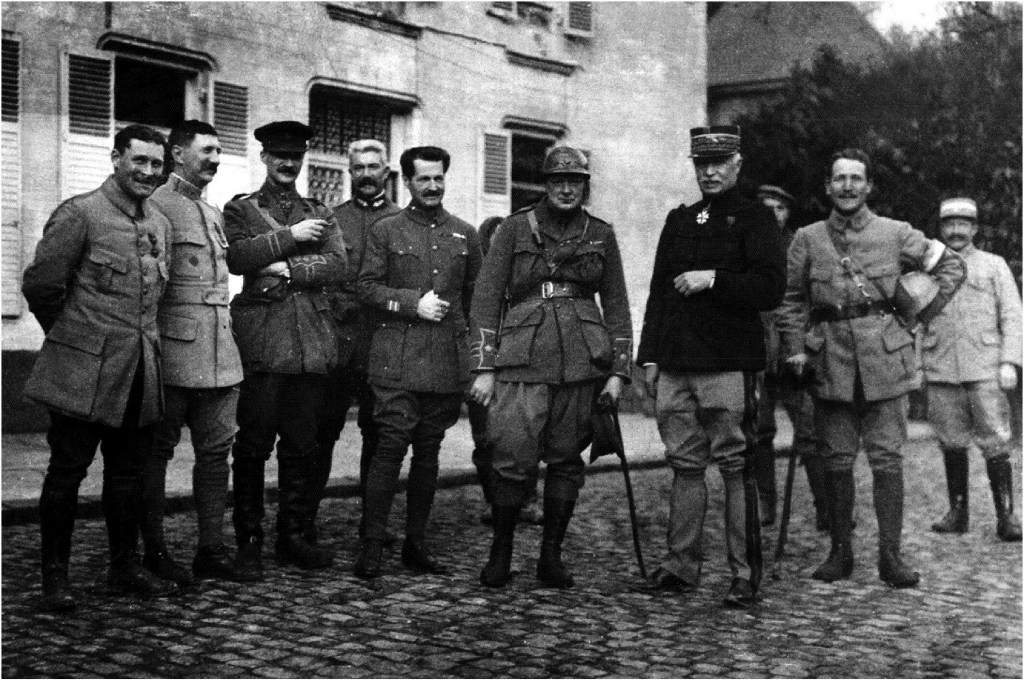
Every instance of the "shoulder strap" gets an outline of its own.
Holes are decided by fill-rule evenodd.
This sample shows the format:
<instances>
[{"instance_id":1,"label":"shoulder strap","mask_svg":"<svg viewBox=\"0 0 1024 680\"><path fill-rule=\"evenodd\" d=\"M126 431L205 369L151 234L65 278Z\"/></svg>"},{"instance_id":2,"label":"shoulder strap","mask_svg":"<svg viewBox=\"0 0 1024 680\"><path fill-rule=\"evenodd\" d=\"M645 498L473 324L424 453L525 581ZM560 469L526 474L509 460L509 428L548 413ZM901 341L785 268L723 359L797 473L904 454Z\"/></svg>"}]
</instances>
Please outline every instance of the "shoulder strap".
<instances>
[{"instance_id":1,"label":"shoulder strap","mask_svg":"<svg viewBox=\"0 0 1024 680\"><path fill-rule=\"evenodd\" d=\"M864 298L870 300L870 296L865 288L864 279L871 283L884 302L890 309L894 315L898 315L894 302L881 286L867 275L861 264L850 255L848 245L845 238L841 236L825 222L823 226L833 246L840 257L840 263L851 277Z\"/></svg>"}]
</instances>

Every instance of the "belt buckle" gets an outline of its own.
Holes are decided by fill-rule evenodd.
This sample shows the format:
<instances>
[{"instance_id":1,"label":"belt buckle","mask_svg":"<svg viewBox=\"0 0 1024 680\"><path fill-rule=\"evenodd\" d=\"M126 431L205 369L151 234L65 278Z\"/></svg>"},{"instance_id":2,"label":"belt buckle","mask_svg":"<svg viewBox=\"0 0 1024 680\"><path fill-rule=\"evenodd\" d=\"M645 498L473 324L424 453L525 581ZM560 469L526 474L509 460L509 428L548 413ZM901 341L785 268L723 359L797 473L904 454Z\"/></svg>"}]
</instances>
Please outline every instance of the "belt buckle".
<instances>
[{"instance_id":1,"label":"belt buckle","mask_svg":"<svg viewBox=\"0 0 1024 680\"><path fill-rule=\"evenodd\" d=\"M554 295L554 283L551 281L546 281L541 284L541 297L544 299L551 299Z\"/></svg>"}]
</instances>

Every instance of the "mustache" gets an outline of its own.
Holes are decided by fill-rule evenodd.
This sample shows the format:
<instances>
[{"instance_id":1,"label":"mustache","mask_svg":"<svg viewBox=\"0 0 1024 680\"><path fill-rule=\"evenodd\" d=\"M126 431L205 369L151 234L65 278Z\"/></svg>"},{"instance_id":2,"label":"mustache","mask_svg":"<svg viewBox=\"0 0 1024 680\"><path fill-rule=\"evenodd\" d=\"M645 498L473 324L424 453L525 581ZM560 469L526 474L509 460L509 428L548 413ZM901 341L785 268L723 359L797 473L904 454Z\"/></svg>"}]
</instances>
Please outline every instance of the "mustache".
<instances>
[{"instance_id":1,"label":"mustache","mask_svg":"<svg viewBox=\"0 0 1024 680\"><path fill-rule=\"evenodd\" d=\"M289 175L299 175L299 170L291 166L278 166L278 172L282 174Z\"/></svg>"},{"instance_id":2,"label":"mustache","mask_svg":"<svg viewBox=\"0 0 1024 680\"><path fill-rule=\"evenodd\" d=\"M440 196L442 192L438 191L424 191L422 195L425 197L431 197Z\"/></svg>"},{"instance_id":3,"label":"mustache","mask_svg":"<svg viewBox=\"0 0 1024 680\"><path fill-rule=\"evenodd\" d=\"M361 178L357 183L357 187L374 187L378 186L378 182L374 179L369 177Z\"/></svg>"}]
</instances>

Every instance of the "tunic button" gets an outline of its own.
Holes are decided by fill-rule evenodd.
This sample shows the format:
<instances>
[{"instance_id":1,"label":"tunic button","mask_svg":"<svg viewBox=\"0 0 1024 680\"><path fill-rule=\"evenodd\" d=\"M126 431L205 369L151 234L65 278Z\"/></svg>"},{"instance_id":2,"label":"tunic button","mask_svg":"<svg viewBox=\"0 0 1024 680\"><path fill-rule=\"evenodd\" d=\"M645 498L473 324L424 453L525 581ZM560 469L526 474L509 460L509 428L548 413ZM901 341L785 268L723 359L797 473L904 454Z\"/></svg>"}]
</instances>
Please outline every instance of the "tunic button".
<instances>
[{"instance_id":1,"label":"tunic button","mask_svg":"<svg viewBox=\"0 0 1024 680\"><path fill-rule=\"evenodd\" d=\"M438 275L439 274L439 270L435 269L434 268L433 273L434 275Z\"/></svg>"},{"instance_id":2,"label":"tunic button","mask_svg":"<svg viewBox=\"0 0 1024 680\"><path fill-rule=\"evenodd\" d=\"M435 251L438 250L438 246L437 245L433 245L431 249Z\"/></svg>"}]
</instances>

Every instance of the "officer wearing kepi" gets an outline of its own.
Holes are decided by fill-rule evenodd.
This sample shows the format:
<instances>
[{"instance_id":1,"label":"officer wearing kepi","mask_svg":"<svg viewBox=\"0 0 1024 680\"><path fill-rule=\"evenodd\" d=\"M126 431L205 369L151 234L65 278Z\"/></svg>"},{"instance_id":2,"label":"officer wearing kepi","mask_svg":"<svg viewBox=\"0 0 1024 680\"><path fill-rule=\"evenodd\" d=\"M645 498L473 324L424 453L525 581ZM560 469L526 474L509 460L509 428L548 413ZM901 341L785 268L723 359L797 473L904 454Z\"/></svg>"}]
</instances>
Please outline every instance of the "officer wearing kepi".
<instances>
[{"instance_id":1,"label":"officer wearing kepi","mask_svg":"<svg viewBox=\"0 0 1024 680\"><path fill-rule=\"evenodd\" d=\"M812 369L816 431L822 439L832 500L831 550L825 562L813 573L813 578L829 582L850 577L854 562L851 535L854 500L853 462L863 446L873 473L873 497L878 526L878 574L883 581L896 588L917 586L919 575L900 558L904 488L901 448L907 437L907 393L919 386L913 336L904 325L913 311L921 322L928 323L949 299L965 277L962 259L908 224L876 215L865 204L873 188L870 158L860 149L845 149L833 155L824 186L834 206L829 218L798 230L789 251L787 291L780 312L780 329L787 368L798 375ZM922 309L897 306L907 289L900 283L901 263L929 274L937 285L935 297Z\"/></svg>"},{"instance_id":2,"label":"officer wearing kepi","mask_svg":"<svg viewBox=\"0 0 1024 680\"><path fill-rule=\"evenodd\" d=\"M494 541L479 580L488 587L503 587L509 580L516 521L536 478L539 459L547 463L544 491L544 527L536 575L545 586L571 588L575 581L560 558L562 545L584 477L583 451L591 444L593 405L600 392L617 401L630 373L632 326L620 253L612 225L589 214L582 206L589 193L590 174L586 157L577 149L561 145L549 151L542 166L547 194L539 203L507 217L494 236L472 301L474 381L469 397L488 407L487 440L492 452ZM503 320L500 315L507 295L508 309Z\"/></svg>"},{"instance_id":3,"label":"officer wearing kepi","mask_svg":"<svg viewBox=\"0 0 1024 680\"><path fill-rule=\"evenodd\" d=\"M977 249L972 242L978 231L978 208L971 198L959 197L943 200L940 206L940 235L945 244L963 256L967 266L967 280L945 308L928 325L922 346L928 399L928 415L943 452L950 505L949 513L931 527L939 533L966 533L969 526L968 493L968 449L972 441L978 445L985 460L996 512L998 537L1005 541L1021 541L1021 525L1014 513L1013 475L1008 444L1011 438L1010 409L1004 391L1015 388L1021 357L1021 301L1010 269L1002 257Z\"/></svg>"},{"instance_id":4,"label":"officer wearing kepi","mask_svg":"<svg viewBox=\"0 0 1024 680\"><path fill-rule=\"evenodd\" d=\"M245 275L243 289L231 302L232 321L245 372L238 403L238 430L233 450L234 523L237 543L236 576L243 581L262 579L264 468L278 438L279 500L276 549L279 556L309 570L330 566L332 553L311 540L307 533L313 508L309 468L317 449L317 429L327 372L337 364L338 344L329 301L324 288L341 280L346 268L346 246L331 210L316 200L298 195L295 185L313 129L296 121L277 121L256 129L254 135L264 145L260 157L267 169L267 180L257 192L236 197L225 206L225 230L229 243L228 264L232 273Z\"/></svg>"},{"instance_id":5,"label":"officer wearing kepi","mask_svg":"<svg viewBox=\"0 0 1024 680\"><path fill-rule=\"evenodd\" d=\"M738 126L693 127L690 132L691 154L703 199L694 205L677 207L668 214L657 248L637 362L644 368L647 392L656 399L657 422L674 476L671 492L667 557L652 576L652 587L672 591L689 592L698 586L703 561L702 536L707 504L706 467L715 462L724 482L726 545L732 580L723 604L730 607L750 607L756 600L761 576L760 527L756 486L752 472L757 410L756 373L765 369L765 343L760 313L777 307L784 289L784 259L775 218L764 205L741 196L736 186L742 162Z\"/></svg>"},{"instance_id":6,"label":"officer wearing kepi","mask_svg":"<svg viewBox=\"0 0 1024 680\"><path fill-rule=\"evenodd\" d=\"M397 213L401 210L387 195L385 189L390 170L386 147L377 140L365 139L352 142L348 148L349 172L351 179L351 198L332 209L348 247L348 264L345 278L327 288L339 337L339 364L328 376L323 412L318 433L318 450L314 460L312 476L314 511L310 518L309 536L316 536L315 525L316 508L329 480L333 451L344 426L348 410L354 401L358 409L358 424L362 440L359 482L361 490L365 487L370 461L377 447L377 429L373 419L373 391L367 380L367 361L373 329L371 319L372 311L363 308L356 298L356 280L362 263L371 225L383 217ZM360 525L360 539L366 530Z\"/></svg>"},{"instance_id":7,"label":"officer wearing kepi","mask_svg":"<svg viewBox=\"0 0 1024 680\"><path fill-rule=\"evenodd\" d=\"M362 579L379 576L387 524L402 463L411 443L412 453L407 486L406 534L401 556L403 564L416 572L442 574L448 571L426 544L426 529L436 489L439 451L446 430L457 422L469 376L469 349L467 341L467 309L482 257L476 229L444 209L445 178L451 159L446 150L426 145L405 150L400 159L403 180L412 197L409 205L397 214L381 219L372 226L357 284L358 300L379 315L370 348L368 375L375 397L374 416L378 431L378 449L372 458L363 496L364 541L353 572Z\"/></svg>"}]
</instances>

